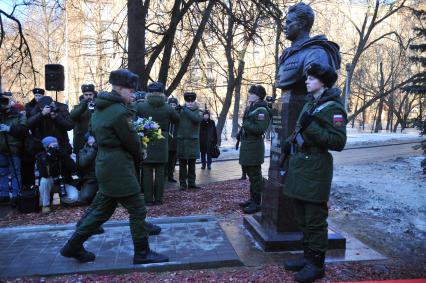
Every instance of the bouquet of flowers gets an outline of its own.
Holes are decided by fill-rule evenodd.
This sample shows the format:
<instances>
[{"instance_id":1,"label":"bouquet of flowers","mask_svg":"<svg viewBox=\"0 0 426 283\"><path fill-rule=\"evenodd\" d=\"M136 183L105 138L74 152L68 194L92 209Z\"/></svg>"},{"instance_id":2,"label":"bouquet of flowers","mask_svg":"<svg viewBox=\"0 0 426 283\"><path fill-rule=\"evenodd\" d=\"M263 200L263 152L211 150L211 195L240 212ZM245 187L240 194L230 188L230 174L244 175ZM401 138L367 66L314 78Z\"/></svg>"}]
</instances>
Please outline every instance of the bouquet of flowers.
<instances>
[{"instance_id":1,"label":"bouquet of flowers","mask_svg":"<svg viewBox=\"0 0 426 283\"><path fill-rule=\"evenodd\" d=\"M162 139L164 139L161 128L160 128L158 123L152 120L152 116L147 119L138 117L138 119L134 121L134 126L136 130L144 149L146 149L148 145L148 143Z\"/></svg>"}]
</instances>

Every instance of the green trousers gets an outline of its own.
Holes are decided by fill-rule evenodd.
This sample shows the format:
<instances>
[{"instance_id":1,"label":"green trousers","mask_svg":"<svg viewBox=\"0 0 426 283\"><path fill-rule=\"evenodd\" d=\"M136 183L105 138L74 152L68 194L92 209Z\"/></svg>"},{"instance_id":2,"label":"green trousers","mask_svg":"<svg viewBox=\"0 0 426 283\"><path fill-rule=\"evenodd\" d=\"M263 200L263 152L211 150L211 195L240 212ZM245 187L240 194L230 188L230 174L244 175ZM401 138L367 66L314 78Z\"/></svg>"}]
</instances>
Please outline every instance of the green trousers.
<instances>
[{"instance_id":1,"label":"green trousers","mask_svg":"<svg viewBox=\"0 0 426 283\"><path fill-rule=\"evenodd\" d=\"M196 160L194 159L179 159L179 181L181 185L187 184L189 186L195 186L196 178L195 168L195 164Z\"/></svg>"},{"instance_id":2,"label":"green trousers","mask_svg":"<svg viewBox=\"0 0 426 283\"><path fill-rule=\"evenodd\" d=\"M251 193L260 194L263 190L264 185L263 178L261 170L261 165L257 165L253 166L242 166L243 170L244 173L245 171L248 177L249 177L250 185L250 191Z\"/></svg>"},{"instance_id":3,"label":"green trousers","mask_svg":"<svg viewBox=\"0 0 426 283\"><path fill-rule=\"evenodd\" d=\"M111 218L119 202L128 212L129 214L129 223L133 242L139 242L148 237L148 234L144 227L146 215L146 210L144 202L140 194L117 198L108 197L100 192L98 192L90 208L93 208L88 214L77 228L76 233L77 233L83 236L88 236L92 235L94 230L101 226L105 222Z\"/></svg>"},{"instance_id":4,"label":"green trousers","mask_svg":"<svg viewBox=\"0 0 426 283\"><path fill-rule=\"evenodd\" d=\"M293 204L295 215L296 220L299 226L303 233L303 242L304 248L308 248L316 252L326 252L328 245L328 222L327 224L328 210L327 203L317 203L311 202L295 199L293 199Z\"/></svg>"},{"instance_id":5,"label":"green trousers","mask_svg":"<svg viewBox=\"0 0 426 283\"><path fill-rule=\"evenodd\" d=\"M143 183L145 202L149 202L158 201L162 201L164 191L165 181L165 174L164 172L166 164L164 163L143 163Z\"/></svg>"}]
</instances>

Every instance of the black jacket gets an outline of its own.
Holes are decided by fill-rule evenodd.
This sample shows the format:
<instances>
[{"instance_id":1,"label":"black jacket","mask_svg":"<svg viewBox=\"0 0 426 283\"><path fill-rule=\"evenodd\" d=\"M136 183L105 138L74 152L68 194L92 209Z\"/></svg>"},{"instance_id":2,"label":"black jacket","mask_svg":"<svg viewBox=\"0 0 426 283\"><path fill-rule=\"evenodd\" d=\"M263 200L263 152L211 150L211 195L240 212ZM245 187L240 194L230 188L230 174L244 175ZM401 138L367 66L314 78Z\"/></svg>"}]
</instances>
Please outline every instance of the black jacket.
<instances>
[{"instance_id":1,"label":"black jacket","mask_svg":"<svg viewBox=\"0 0 426 283\"><path fill-rule=\"evenodd\" d=\"M60 175L62 175L65 181L68 183L72 182L72 175L76 173L77 169L76 164L70 156L65 154L60 151L57 158L53 158L47 155L47 154L44 150L36 155L36 162L40 177L48 178L49 177L57 177Z\"/></svg>"},{"instance_id":2,"label":"black jacket","mask_svg":"<svg viewBox=\"0 0 426 283\"><path fill-rule=\"evenodd\" d=\"M77 156L77 164L80 175L80 181L93 183L96 182L95 166L95 162L97 153L97 148L95 147L91 147L87 145L85 145L79 152Z\"/></svg>"},{"instance_id":3,"label":"black jacket","mask_svg":"<svg viewBox=\"0 0 426 283\"><path fill-rule=\"evenodd\" d=\"M211 153L218 140L217 137L217 133L215 123L213 120L209 119L207 120L203 120L200 125L200 152L203 153Z\"/></svg>"},{"instance_id":4,"label":"black jacket","mask_svg":"<svg viewBox=\"0 0 426 283\"><path fill-rule=\"evenodd\" d=\"M72 148L69 142L68 134L67 131L72 130L74 125L69 113L67 105L57 102L55 102L58 112L56 118L53 118L49 115L43 116L40 109L39 105L36 105L31 112L29 117L27 121L28 126L32 132L33 137L39 141L41 141L44 137L49 136L53 136L57 138L60 147L65 153L72 154Z\"/></svg>"},{"instance_id":5,"label":"black jacket","mask_svg":"<svg viewBox=\"0 0 426 283\"><path fill-rule=\"evenodd\" d=\"M30 117L32 111L37 105L37 101L33 98L30 102L26 103L25 106L26 117L29 118L29 115Z\"/></svg>"}]
</instances>

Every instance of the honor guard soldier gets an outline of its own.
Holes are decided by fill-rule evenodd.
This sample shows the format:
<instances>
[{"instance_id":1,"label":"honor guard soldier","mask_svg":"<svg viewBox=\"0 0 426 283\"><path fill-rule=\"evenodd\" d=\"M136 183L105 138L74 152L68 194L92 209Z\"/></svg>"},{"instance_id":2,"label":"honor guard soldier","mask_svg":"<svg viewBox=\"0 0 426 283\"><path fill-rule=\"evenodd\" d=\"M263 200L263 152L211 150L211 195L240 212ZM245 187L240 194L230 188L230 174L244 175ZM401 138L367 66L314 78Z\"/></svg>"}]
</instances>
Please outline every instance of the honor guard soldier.
<instances>
[{"instance_id":1,"label":"honor guard soldier","mask_svg":"<svg viewBox=\"0 0 426 283\"><path fill-rule=\"evenodd\" d=\"M342 151L346 142L346 129L347 115L343 105L340 100L340 89L332 88L337 79L337 75L333 68L313 62L307 70L306 86L308 91L307 101L297 121L295 131L285 143L282 159L283 163L289 155L289 165L284 186L284 194L293 198L294 214L298 224L303 233L304 258L285 262L286 270L300 271L295 275L295 280L299 282L312 282L316 279L324 277L324 263L328 240L328 226L327 222L328 212L327 202L329 198L333 173L333 157L327 150Z\"/></svg>"},{"instance_id":2,"label":"honor guard soldier","mask_svg":"<svg viewBox=\"0 0 426 283\"><path fill-rule=\"evenodd\" d=\"M147 149L147 155L143 162L142 170L143 176L143 182L144 194L146 205L150 206L155 204L160 206L163 202L163 195L165 182L164 173L165 167L168 161L168 133L170 123L175 123L179 121L179 115L171 106L166 103L166 99L164 85L160 82L154 82L148 85L148 93L144 102L137 103L136 106L137 116L143 118L147 118L151 117L153 121L158 123L165 139L158 140L149 143Z\"/></svg>"},{"instance_id":3,"label":"honor guard soldier","mask_svg":"<svg viewBox=\"0 0 426 283\"><path fill-rule=\"evenodd\" d=\"M78 154L80 150L84 147L85 141L85 136L88 131L89 123L92 113L94 110L94 100L96 97L95 85L91 84L82 84L81 89L83 95L83 99L81 99L79 104L75 106L73 110L70 112L70 116L74 123L73 149L74 153Z\"/></svg>"},{"instance_id":4,"label":"honor guard soldier","mask_svg":"<svg viewBox=\"0 0 426 283\"><path fill-rule=\"evenodd\" d=\"M129 212L129 224L134 246L134 253L133 264L140 264L164 262L168 261L167 257L150 250L148 239L148 234L144 226L146 214L146 209L140 193L140 187L136 175L135 164L140 162L142 154L141 144L133 124L134 111L129 108L133 98L133 93L138 83L138 76L127 70L117 70L110 73L109 80L112 86L112 91L99 93L96 103L96 107L91 119L91 131L94 135L98 144L98 151L96 161L96 175L99 186L99 190L94 200L95 206L83 219L72 236L61 250L61 255L74 258L81 262L87 262L95 260L95 255L84 248L83 244L93 233L98 228L112 216L119 202Z\"/></svg>"},{"instance_id":5,"label":"honor guard soldier","mask_svg":"<svg viewBox=\"0 0 426 283\"><path fill-rule=\"evenodd\" d=\"M188 188L201 189L196 184L195 162L200 156L200 147L199 138L200 124L202 120L202 112L199 108L196 102L196 93L192 92L185 92L184 97L185 103L183 107L178 106L177 108L180 113L180 119L177 140L177 157L179 160L179 175L180 189L184 190Z\"/></svg>"},{"instance_id":6,"label":"honor guard soldier","mask_svg":"<svg viewBox=\"0 0 426 283\"><path fill-rule=\"evenodd\" d=\"M236 144L241 143L239 162L245 172L246 172L250 182L250 200L240 204L245 214L252 214L260 211L261 195L264 185L261 169L261 165L264 161L265 150L264 139L272 116L267 104L264 100L266 96L266 91L264 87L260 85L253 85L249 88L248 95L248 102L249 104L244 113L242 126L238 136L239 142Z\"/></svg>"}]
</instances>

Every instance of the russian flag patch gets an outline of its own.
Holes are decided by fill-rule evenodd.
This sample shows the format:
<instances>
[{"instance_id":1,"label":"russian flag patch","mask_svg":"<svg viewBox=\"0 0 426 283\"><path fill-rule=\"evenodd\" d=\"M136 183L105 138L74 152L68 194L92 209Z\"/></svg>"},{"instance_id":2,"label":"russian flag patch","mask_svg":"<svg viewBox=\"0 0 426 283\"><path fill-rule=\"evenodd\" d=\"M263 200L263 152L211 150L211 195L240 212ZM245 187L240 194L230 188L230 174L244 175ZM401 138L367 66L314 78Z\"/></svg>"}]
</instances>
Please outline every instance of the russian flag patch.
<instances>
[{"instance_id":1,"label":"russian flag patch","mask_svg":"<svg viewBox=\"0 0 426 283\"><path fill-rule=\"evenodd\" d=\"M343 125L344 121L343 115L339 114L334 114L333 117L333 124L340 127L341 126Z\"/></svg>"}]
</instances>

